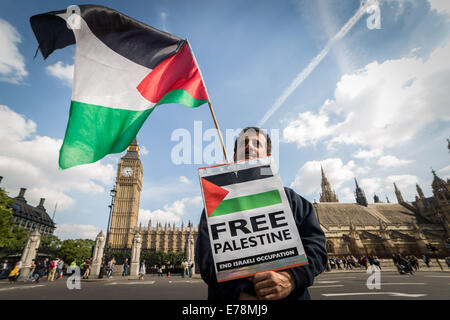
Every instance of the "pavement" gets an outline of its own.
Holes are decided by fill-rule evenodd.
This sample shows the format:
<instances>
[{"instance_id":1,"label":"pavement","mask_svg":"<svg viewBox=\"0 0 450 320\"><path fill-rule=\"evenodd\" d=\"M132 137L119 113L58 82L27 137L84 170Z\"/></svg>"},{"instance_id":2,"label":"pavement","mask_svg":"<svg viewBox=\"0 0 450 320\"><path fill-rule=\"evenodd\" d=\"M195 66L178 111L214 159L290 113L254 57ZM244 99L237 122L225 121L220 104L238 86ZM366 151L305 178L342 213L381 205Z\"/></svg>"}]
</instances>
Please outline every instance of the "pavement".
<instances>
[{"instance_id":1,"label":"pavement","mask_svg":"<svg viewBox=\"0 0 450 320\"><path fill-rule=\"evenodd\" d=\"M114 276L110 279L92 279L75 282L67 277L51 282L44 279L37 283L18 281L10 285L7 280L0 280L0 300L196 300L200 301L207 299L207 287L199 275L189 278L173 275L169 278L152 275L147 275L143 281L133 277ZM394 271L381 271L378 278L373 274L369 274L364 271L335 271L324 273L315 278L314 285L309 288L312 300L450 300L450 272L430 271L420 271L412 275L402 275ZM373 289L367 288L368 278L369 284Z\"/></svg>"}]
</instances>

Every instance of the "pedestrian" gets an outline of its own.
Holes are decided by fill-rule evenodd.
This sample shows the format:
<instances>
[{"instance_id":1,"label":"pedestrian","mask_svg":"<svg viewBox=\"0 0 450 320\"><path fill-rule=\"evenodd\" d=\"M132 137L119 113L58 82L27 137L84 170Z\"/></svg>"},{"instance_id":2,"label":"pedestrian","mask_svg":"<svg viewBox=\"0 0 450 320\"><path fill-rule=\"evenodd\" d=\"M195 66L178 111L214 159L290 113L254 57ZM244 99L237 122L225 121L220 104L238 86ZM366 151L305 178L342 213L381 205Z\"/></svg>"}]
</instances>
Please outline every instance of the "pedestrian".
<instances>
[{"instance_id":1,"label":"pedestrian","mask_svg":"<svg viewBox=\"0 0 450 320\"><path fill-rule=\"evenodd\" d=\"M449 268L450 268L450 257L446 257L445 260L446 263Z\"/></svg>"},{"instance_id":2,"label":"pedestrian","mask_svg":"<svg viewBox=\"0 0 450 320\"><path fill-rule=\"evenodd\" d=\"M36 267L35 260L33 259L31 263L30 270L24 281L24 282L28 282L26 281L30 280L34 281L33 275L35 271Z\"/></svg>"},{"instance_id":3,"label":"pedestrian","mask_svg":"<svg viewBox=\"0 0 450 320\"><path fill-rule=\"evenodd\" d=\"M48 275L49 267L49 258L45 258L43 262L42 268L43 266L44 270L43 268L43 274L40 276L43 277L45 276Z\"/></svg>"},{"instance_id":4,"label":"pedestrian","mask_svg":"<svg viewBox=\"0 0 450 320\"><path fill-rule=\"evenodd\" d=\"M362 267L363 265L366 270L367 270L368 266L368 260L366 256L363 256L362 261Z\"/></svg>"},{"instance_id":5,"label":"pedestrian","mask_svg":"<svg viewBox=\"0 0 450 320\"><path fill-rule=\"evenodd\" d=\"M83 274L83 279L88 279L89 277L90 272L91 268L91 260L89 259L87 259L85 265L85 269L83 270L85 270Z\"/></svg>"},{"instance_id":6,"label":"pedestrian","mask_svg":"<svg viewBox=\"0 0 450 320\"><path fill-rule=\"evenodd\" d=\"M143 260L140 267L139 272L139 278L140 280L144 280L144 277L146 273L146 267L145 262L147 261Z\"/></svg>"},{"instance_id":7,"label":"pedestrian","mask_svg":"<svg viewBox=\"0 0 450 320\"><path fill-rule=\"evenodd\" d=\"M159 277L163 277L163 274L162 265L160 262L158 265L158 275Z\"/></svg>"},{"instance_id":8,"label":"pedestrian","mask_svg":"<svg viewBox=\"0 0 450 320\"><path fill-rule=\"evenodd\" d=\"M20 271L22 268L22 260L19 260L9 274L8 278L10 283L16 282L20 275Z\"/></svg>"},{"instance_id":9,"label":"pedestrian","mask_svg":"<svg viewBox=\"0 0 450 320\"><path fill-rule=\"evenodd\" d=\"M168 261L166 265L167 273L167 277L171 277L171 268L170 261Z\"/></svg>"},{"instance_id":10,"label":"pedestrian","mask_svg":"<svg viewBox=\"0 0 450 320\"><path fill-rule=\"evenodd\" d=\"M185 259L183 263L183 279L186 275L187 277L189 273L188 270L188 261Z\"/></svg>"},{"instance_id":11,"label":"pedestrian","mask_svg":"<svg viewBox=\"0 0 450 320\"><path fill-rule=\"evenodd\" d=\"M0 278L6 277L6 275L8 271L8 260L3 260L2 266L2 270L0 274Z\"/></svg>"},{"instance_id":12,"label":"pedestrian","mask_svg":"<svg viewBox=\"0 0 450 320\"><path fill-rule=\"evenodd\" d=\"M124 262L123 269L122 277L123 276L127 276L128 274L128 269L129 265L128 262L128 258L126 258Z\"/></svg>"},{"instance_id":13,"label":"pedestrian","mask_svg":"<svg viewBox=\"0 0 450 320\"><path fill-rule=\"evenodd\" d=\"M333 256L331 257L330 257L329 261L331 269L335 269L335 261Z\"/></svg>"},{"instance_id":14,"label":"pedestrian","mask_svg":"<svg viewBox=\"0 0 450 320\"><path fill-rule=\"evenodd\" d=\"M64 271L64 262L62 258L58 258L57 268L57 272L56 279L62 279Z\"/></svg>"},{"instance_id":15,"label":"pedestrian","mask_svg":"<svg viewBox=\"0 0 450 320\"><path fill-rule=\"evenodd\" d=\"M189 278L192 278L193 273L194 263L193 261L189 260L188 264Z\"/></svg>"},{"instance_id":16,"label":"pedestrian","mask_svg":"<svg viewBox=\"0 0 450 320\"><path fill-rule=\"evenodd\" d=\"M341 260L338 258L335 259L336 263L337 266L339 270L340 268L341 270L340 262L341 264Z\"/></svg>"},{"instance_id":17,"label":"pedestrian","mask_svg":"<svg viewBox=\"0 0 450 320\"><path fill-rule=\"evenodd\" d=\"M19 262L16 263L16 264L9 274L8 279L9 279L9 283L11 284L16 281L18 277L20 274Z\"/></svg>"},{"instance_id":18,"label":"pedestrian","mask_svg":"<svg viewBox=\"0 0 450 320\"><path fill-rule=\"evenodd\" d=\"M377 256L374 256L373 259L373 264L376 265L381 271L381 267L380 262Z\"/></svg>"},{"instance_id":19,"label":"pedestrian","mask_svg":"<svg viewBox=\"0 0 450 320\"><path fill-rule=\"evenodd\" d=\"M103 275L105 271L105 261L103 257L100 265L100 270L98 278L101 279L103 278Z\"/></svg>"},{"instance_id":20,"label":"pedestrian","mask_svg":"<svg viewBox=\"0 0 450 320\"><path fill-rule=\"evenodd\" d=\"M107 276L108 278L112 278L113 272L114 272L114 268L115 264L116 264L115 259L113 256L112 259L109 261L108 266Z\"/></svg>"},{"instance_id":21,"label":"pedestrian","mask_svg":"<svg viewBox=\"0 0 450 320\"><path fill-rule=\"evenodd\" d=\"M429 258L425 255L424 254L422 258L424 262L429 269L430 266L430 262Z\"/></svg>"},{"instance_id":22,"label":"pedestrian","mask_svg":"<svg viewBox=\"0 0 450 320\"><path fill-rule=\"evenodd\" d=\"M42 261L36 264L36 270L34 274L34 279L35 283L38 283L41 277L43 277L45 275L45 271L46 267L44 261Z\"/></svg>"},{"instance_id":23,"label":"pedestrian","mask_svg":"<svg viewBox=\"0 0 450 320\"><path fill-rule=\"evenodd\" d=\"M48 274L48 278L47 278L51 283L52 281L53 283L56 272L57 264L58 261L55 259L50 262L50 272Z\"/></svg>"}]
</instances>

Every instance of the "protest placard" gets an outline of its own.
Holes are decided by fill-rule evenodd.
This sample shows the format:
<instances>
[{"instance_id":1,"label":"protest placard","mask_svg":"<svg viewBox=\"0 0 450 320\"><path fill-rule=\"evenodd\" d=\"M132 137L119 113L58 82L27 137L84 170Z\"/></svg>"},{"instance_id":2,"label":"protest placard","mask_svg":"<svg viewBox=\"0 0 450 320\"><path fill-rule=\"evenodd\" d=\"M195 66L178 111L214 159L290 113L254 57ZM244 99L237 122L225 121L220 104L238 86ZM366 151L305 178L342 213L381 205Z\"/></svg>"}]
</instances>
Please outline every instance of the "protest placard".
<instances>
[{"instance_id":1,"label":"protest placard","mask_svg":"<svg viewBox=\"0 0 450 320\"><path fill-rule=\"evenodd\" d=\"M218 282L226 281L250 276L258 272L285 269L290 267L308 264L308 262L288 200L277 170L271 157L203 168L199 168L199 176L202 192L215 268Z\"/></svg>"}]
</instances>

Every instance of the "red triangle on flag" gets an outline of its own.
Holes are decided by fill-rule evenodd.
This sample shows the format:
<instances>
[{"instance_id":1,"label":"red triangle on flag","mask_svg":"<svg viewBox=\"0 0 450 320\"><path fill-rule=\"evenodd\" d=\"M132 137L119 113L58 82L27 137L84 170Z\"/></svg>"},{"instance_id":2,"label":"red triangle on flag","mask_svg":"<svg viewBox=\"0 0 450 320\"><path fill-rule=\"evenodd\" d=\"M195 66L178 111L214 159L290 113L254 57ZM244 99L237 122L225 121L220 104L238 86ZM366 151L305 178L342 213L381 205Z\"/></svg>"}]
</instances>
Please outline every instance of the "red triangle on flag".
<instances>
[{"instance_id":1,"label":"red triangle on flag","mask_svg":"<svg viewBox=\"0 0 450 320\"><path fill-rule=\"evenodd\" d=\"M229 191L214 184L210 182L203 178L202 179L202 185L204 198L206 207L206 211L208 216L209 217L213 212L226 196L229 192Z\"/></svg>"}]
</instances>

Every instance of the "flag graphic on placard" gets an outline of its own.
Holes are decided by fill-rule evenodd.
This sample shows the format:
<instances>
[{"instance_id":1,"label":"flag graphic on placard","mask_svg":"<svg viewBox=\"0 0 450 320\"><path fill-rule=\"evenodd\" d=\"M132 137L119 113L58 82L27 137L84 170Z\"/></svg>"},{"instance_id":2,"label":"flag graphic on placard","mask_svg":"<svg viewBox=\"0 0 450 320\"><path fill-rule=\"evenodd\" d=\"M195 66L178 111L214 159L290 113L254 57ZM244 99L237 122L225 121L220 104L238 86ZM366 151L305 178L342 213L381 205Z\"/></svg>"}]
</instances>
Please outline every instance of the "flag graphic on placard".
<instances>
[{"instance_id":1,"label":"flag graphic on placard","mask_svg":"<svg viewBox=\"0 0 450 320\"><path fill-rule=\"evenodd\" d=\"M279 190L273 186L267 178L274 177L269 166L241 170L202 178L202 185L207 214L210 218L216 216L264 207L281 203L281 198Z\"/></svg>"},{"instance_id":2,"label":"flag graphic on placard","mask_svg":"<svg viewBox=\"0 0 450 320\"><path fill-rule=\"evenodd\" d=\"M79 5L79 13L75 15L65 10L49 12L31 17L30 23L39 44L39 48L45 60L55 49L60 49L72 44L76 44L74 74L69 118L64 140L60 151L59 166L63 169L82 164L95 162L108 154L123 152L133 140L147 118L157 105L171 103L178 103L194 108L208 102L209 98L193 54L187 41L144 24L110 8L94 5Z\"/></svg>"}]
</instances>

